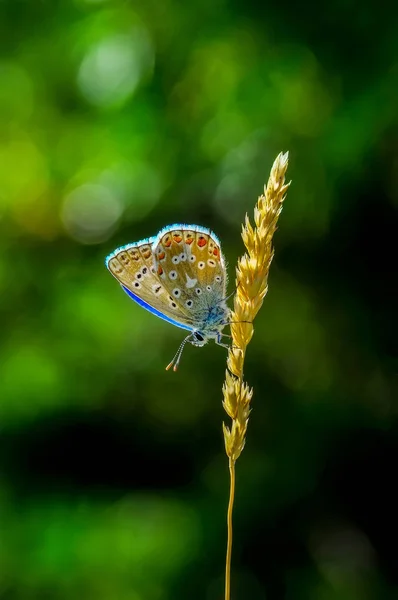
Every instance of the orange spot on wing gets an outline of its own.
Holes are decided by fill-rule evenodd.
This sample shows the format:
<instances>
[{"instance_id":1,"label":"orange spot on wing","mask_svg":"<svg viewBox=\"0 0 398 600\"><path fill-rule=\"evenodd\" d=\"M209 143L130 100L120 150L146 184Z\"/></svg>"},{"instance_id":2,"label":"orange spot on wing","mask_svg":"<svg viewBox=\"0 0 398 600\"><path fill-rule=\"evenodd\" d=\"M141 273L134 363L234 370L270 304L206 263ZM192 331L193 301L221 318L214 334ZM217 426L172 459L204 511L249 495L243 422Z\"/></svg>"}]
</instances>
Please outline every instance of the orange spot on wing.
<instances>
[{"instance_id":1,"label":"orange spot on wing","mask_svg":"<svg viewBox=\"0 0 398 600\"><path fill-rule=\"evenodd\" d=\"M112 259L109 264L111 270L117 274L119 274L120 275L124 270L122 266L117 259Z\"/></svg>"},{"instance_id":2,"label":"orange spot on wing","mask_svg":"<svg viewBox=\"0 0 398 600\"><path fill-rule=\"evenodd\" d=\"M163 251L159 253L158 256L159 260L163 260L165 257L165 251L164 253Z\"/></svg>"},{"instance_id":3,"label":"orange spot on wing","mask_svg":"<svg viewBox=\"0 0 398 600\"><path fill-rule=\"evenodd\" d=\"M161 266L159 266L158 269L157 273L159 276L163 274L163 270Z\"/></svg>"},{"instance_id":4,"label":"orange spot on wing","mask_svg":"<svg viewBox=\"0 0 398 600\"><path fill-rule=\"evenodd\" d=\"M170 237L163 239L163 245L166 247L170 247L170 246L172 242Z\"/></svg>"},{"instance_id":5,"label":"orange spot on wing","mask_svg":"<svg viewBox=\"0 0 398 600\"><path fill-rule=\"evenodd\" d=\"M128 254L132 260L136 261L140 259L140 254L138 250L134 249L130 249L129 251L128 249Z\"/></svg>"},{"instance_id":6,"label":"orange spot on wing","mask_svg":"<svg viewBox=\"0 0 398 600\"><path fill-rule=\"evenodd\" d=\"M188 236L185 240L185 243L189 245L192 244L193 240L193 238L192 237L188 238Z\"/></svg>"},{"instance_id":7,"label":"orange spot on wing","mask_svg":"<svg viewBox=\"0 0 398 600\"><path fill-rule=\"evenodd\" d=\"M202 248L203 247L207 244L207 241L204 236L201 236L198 238L197 245Z\"/></svg>"},{"instance_id":8,"label":"orange spot on wing","mask_svg":"<svg viewBox=\"0 0 398 600\"><path fill-rule=\"evenodd\" d=\"M214 256L219 256L219 252L218 248L214 248L213 253Z\"/></svg>"},{"instance_id":9,"label":"orange spot on wing","mask_svg":"<svg viewBox=\"0 0 398 600\"><path fill-rule=\"evenodd\" d=\"M179 234L174 234L173 236L174 240L176 243L180 243L182 240L182 236Z\"/></svg>"},{"instance_id":10,"label":"orange spot on wing","mask_svg":"<svg viewBox=\"0 0 398 600\"><path fill-rule=\"evenodd\" d=\"M127 253L125 252L124 252L120 254L119 253L118 257L120 261L123 265L127 265L130 263L130 259Z\"/></svg>"}]
</instances>

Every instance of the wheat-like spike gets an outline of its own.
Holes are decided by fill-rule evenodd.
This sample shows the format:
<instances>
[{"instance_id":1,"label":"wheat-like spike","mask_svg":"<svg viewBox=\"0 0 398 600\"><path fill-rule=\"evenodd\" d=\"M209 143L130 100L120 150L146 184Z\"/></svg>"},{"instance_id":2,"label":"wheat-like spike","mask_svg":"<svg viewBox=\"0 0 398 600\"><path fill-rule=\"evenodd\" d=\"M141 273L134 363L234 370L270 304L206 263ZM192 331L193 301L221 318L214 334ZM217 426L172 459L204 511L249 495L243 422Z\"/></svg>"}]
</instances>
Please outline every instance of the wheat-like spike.
<instances>
[{"instance_id":1,"label":"wheat-like spike","mask_svg":"<svg viewBox=\"0 0 398 600\"><path fill-rule=\"evenodd\" d=\"M243 448L249 413L249 406L253 393L243 381L243 368L246 349L253 335L253 321L262 305L268 289L268 275L273 256L272 240L289 184L285 184L285 175L288 164L288 153L280 153L273 164L268 182L264 189L264 194L260 196L254 210L254 227L246 214L242 232L242 238L247 251L238 261L236 272L236 292L234 300L234 308L231 314L231 325L232 343L228 354L226 378L223 389L224 400L222 405L232 421L232 427L224 427L225 446L228 457L236 461Z\"/></svg>"},{"instance_id":2,"label":"wheat-like spike","mask_svg":"<svg viewBox=\"0 0 398 600\"><path fill-rule=\"evenodd\" d=\"M268 275L273 256L272 240L285 196L290 183L285 184L285 176L288 164L288 153L280 153L273 164L268 182L254 209L254 227L246 214L241 236L247 251L238 261L236 272L236 293L234 299L234 308L231 312L231 327L232 343L228 352L226 378L223 387L223 407L232 421L231 426L223 425L225 448L229 460L230 482L230 493L227 518L228 532L225 584L225 600L230 600L230 574L232 547L232 515L235 485L235 463L244 449L249 416L251 411L250 407L253 391L244 381L243 369L246 349L253 335L253 321L262 305L268 289Z\"/></svg>"}]
</instances>

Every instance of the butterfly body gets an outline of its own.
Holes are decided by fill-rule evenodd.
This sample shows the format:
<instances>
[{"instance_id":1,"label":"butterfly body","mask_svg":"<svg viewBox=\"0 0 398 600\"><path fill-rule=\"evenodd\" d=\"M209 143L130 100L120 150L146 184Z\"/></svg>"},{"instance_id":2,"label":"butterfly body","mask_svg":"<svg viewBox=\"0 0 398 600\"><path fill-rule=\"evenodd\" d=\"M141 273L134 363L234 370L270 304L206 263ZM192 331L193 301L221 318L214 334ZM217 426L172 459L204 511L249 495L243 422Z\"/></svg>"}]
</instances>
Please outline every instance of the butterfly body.
<instances>
[{"instance_id":1,"label":"butterfly body","mask_svg":"<svg viewBox=\"0 0 398 600\"><path fill-rule=\"evenodd\" d=\"M202 346L212 339L221 344L222 330L229 319L229 310L226 304L226 288L227 282L226 267L219 240L210 230L194 225L175 224L164 228L155 236L118 248L106 258L106 265L128 295L141 306L166 321L190 332L186 340L196 346Z\"/></svg>"}]
</instances>

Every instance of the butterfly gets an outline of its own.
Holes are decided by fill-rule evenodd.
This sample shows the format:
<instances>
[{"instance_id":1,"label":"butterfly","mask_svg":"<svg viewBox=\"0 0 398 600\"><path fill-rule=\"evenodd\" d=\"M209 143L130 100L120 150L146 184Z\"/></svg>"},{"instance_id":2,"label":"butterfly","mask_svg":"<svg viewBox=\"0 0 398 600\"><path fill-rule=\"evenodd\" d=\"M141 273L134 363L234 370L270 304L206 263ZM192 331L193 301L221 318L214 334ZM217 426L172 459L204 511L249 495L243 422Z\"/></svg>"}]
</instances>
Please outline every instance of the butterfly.
<instances>
[{"instance_id":1,"label":"butterfly","mask_svg":"<svg viewBox=\"0 0 398 600\"><path fill-rule=\"evenodd\" d=\"M190 332L181 344L175 356L166 369L173 367L176 372L185 343L189 342L195 346L202 346L212 339L219 345L229 347L221 342L223 335L222 330L229 321L229 310L226 303L227 274L225 261L221 249L220 242L214 233L206 228L194 225L174 224L164 228L155 236L120 247L106 257L106 266L121 285L123 290L136 302L151 313L172 324Z\"/></svg>"}]
</instances>

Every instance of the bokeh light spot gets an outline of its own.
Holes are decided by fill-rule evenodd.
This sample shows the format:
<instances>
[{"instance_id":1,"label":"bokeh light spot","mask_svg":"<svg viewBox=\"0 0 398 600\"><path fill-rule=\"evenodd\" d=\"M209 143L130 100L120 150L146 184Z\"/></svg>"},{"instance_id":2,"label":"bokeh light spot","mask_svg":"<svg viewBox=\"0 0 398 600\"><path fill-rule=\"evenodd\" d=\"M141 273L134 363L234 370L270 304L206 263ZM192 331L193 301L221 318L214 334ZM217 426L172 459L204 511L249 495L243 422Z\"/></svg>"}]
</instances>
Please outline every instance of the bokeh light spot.
<instances>
[{"instance_id":1,"label":"bokeh light spot","mask_svg":"<svg viewBox=\"0 0 398 600\"><path fill-rule=\"evenodd\" d=\"M107 187L96 184L91 184L87 183L80 186L68 194L64 200L62 211L62 219L65 227L70 236L81 243L90 244L99 243L108 239L114 230L116 224L122 213L123 206L119 199Z\"/></svg>"},{"instance_id":2,"label":"bokeh light spot","mask_svg":"<svg viewBox=\"0 0 398 600\"><path fill-rule=\"evenodd\" d=\"M130 35L122 34L109 36L90 48L83 60L78 73L78 84L84 97L92 104L105 107L124 103L134 92L142 79L152 71L154 60L154 53L152 44L146 30L137 27Z\"/></svg>"}]
</instances>

